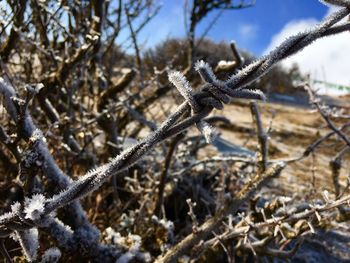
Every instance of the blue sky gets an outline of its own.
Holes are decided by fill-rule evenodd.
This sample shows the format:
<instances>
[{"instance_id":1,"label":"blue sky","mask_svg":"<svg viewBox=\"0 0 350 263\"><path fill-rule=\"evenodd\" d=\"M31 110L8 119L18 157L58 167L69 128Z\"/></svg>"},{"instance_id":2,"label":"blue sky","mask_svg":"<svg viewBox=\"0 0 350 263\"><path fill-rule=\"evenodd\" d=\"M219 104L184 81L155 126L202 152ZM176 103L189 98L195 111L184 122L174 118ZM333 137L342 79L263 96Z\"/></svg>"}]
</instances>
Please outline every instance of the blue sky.
<instances>
[{"instance_id":1,"label":"blue sky","mask_svg":"<svg viewBox=\"0 0 350 263\"><path fill-rule=\"evenodd\" d=\"M256 0L256 5L250 8L238 10L228 10L222 13L219 19L207 36L215 41L236 41L239 48L247 50L258 57L268 52L289 36L311 28L322 21L328 15L337 8L326 6L317 0ZM350 31L335 36L319 40L292 57L282 62L282 66L289 67L294 63L298 64L302 73L310 75L311 79L319 81L326 81L338 85L344 85L350 87ZM159 13L138 36L138 40L142 49L152 47L169 37L185 37L183 10L183 0L165 0ZM196 34L199 38L210 22L216 15L218 11L212 13L199 24ZM328 92L330 88L320 87L324 92ZM120 37L119 41L123 38L124 32ZM329 92L334 94L334 90Z\"/></svg>"},{"instance_id":2,"label":"blue sky","mask_svg":"<svg viewBox=\"0 0 350 263\"><path fill-rule=\"evenodd\" d=\"M256 55L261 55L270 43L272 37L280 31L289 21L312 18L319 20L324 17L327 12L328 8L316 0L257 0L255 6L250 8L238 10L225 10L207 36L217 41L228 41L235 40L240 47L248 50ZM139 41L147 47L153 46L157 43L169 37L181 37L185 36L183 9L183 0L165 0L159 13L146 27L139 36ZM218 11L214 11L199 24L197 31L197 36L200 36L210 22L216 15Z\"/></svg>"},{"instance_id":3,"label":"blue sky","mask_svg":"<svg viewBox=\"0 0 350 263\"><path fill-rule=\"evenodd\" d=\"M209 35L211 38L219 40L226 40L228 41L232 39L236 41L238 45L258 55L262 53L269 44L272 36L278 33L284 26L286 24L292 20L302 19L311 17L318 19L323 17L326 13L328 8L314 0L257 0L254 7L241 10L235 10L224 12L222 16L213 30Z\"/></svg>"}]
</instances>

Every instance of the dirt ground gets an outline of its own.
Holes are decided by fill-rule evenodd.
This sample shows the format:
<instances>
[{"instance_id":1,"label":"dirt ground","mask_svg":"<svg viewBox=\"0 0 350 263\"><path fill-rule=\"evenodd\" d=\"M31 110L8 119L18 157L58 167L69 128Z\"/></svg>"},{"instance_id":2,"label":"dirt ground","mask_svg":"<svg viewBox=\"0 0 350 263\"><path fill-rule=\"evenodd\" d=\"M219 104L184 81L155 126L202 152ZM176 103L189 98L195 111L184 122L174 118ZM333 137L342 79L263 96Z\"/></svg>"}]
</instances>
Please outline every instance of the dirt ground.
<instances>
[{"instance_id":1,"label":"dirt ground","mask_svg":"<svg viewBox=\"0 0 350 263\"><path fill-rule=\"evenodd\" d=\"M259 103L259 107L264 126L271 129L269 137L269 154L271 159L287 159L301 156L307 147L313 142L330 131L326 126L325 122L321 117L318 112L310 108L295 107L278 104L264 103ZM343 143L334 136L325 142L316 150L315 154L293 164L287 166L278 180L278 186L283 192L291 194L298 192L315 192L319 193L324 190L328 190L331 194L334 190L330 166L330 162L338 151L342 148ZM227 105L223 111L214 113L224 116L230 120L232 124L228 127L223 127L219 128L223 138L237 145L244 146L252 150L257 150L257 141L254 135L254 125L248 103L243 103L235 104ZM349 151L344 157L342 165L340 180L342 186L345 186L349 175L350 165L350 155Z\"/></svg>"},{"instance_id":2,"label":"dirt ground","mask_svg":"<svg viewBox=\"0 0 350 263\"><path fill-rule=\"evenodd\" d=\"M268 145L269 156L270 160L284 160L302 156L307 147L318 139L331 131L327 126L325 122L317 111L311 107L264 102L258 102L259 111L260 111L263 124L266 129L270 129ZM295 163L289 164L283 171L276 183L276 189L279 193L291 196L297 193L312 199L320 197L320 193L326 189L330 194L334 193L334 189L330 165L330 161L334 159L335 155L344 147L344 142L334 135L322 143L313 154ZM237 100L228 105L222 110L214 110L211 116L223 116L230 120L231 124L227 125L215 125L220 133L222 138L232 143L237 146L246 148L252 151L256 152L258 148L255 128L250 109L249 101ZM177 105L181 104L181 99L174 103L173 98L166 98L160 103L155 104L147 118L159 121L164 120L166 113L173 112ZM350 175L350 152L348 151L344 156L340 176L340 184L344 190ZM221 154L211 146L207 146L204 150L202 157ZM349 105L350 100L349 96L342 99L336 99L341 105ZM338 127L342 125L346 119L342 120L334 120ZM198 130L194 128L190 132L199 135ZM346 111L350 110L345 106ZM349 116L350 112L345 113Z\"/></svg>"}]
</instances>

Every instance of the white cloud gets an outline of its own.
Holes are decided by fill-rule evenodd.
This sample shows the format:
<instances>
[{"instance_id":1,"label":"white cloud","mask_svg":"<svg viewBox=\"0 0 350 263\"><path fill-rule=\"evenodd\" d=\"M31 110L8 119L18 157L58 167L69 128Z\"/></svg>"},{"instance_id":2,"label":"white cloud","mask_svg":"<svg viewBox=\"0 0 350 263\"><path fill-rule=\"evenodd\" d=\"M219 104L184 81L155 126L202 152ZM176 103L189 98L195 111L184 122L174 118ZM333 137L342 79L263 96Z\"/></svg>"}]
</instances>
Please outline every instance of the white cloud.
<instances>
[{"instance_id":1,"label":"white cloud","mask_svg":"<svg viewBox=\"0 0 350 263\"><path fill-rule=\"evenodd\" d=\"M242 38L248 40L246 39L251 39L256 37L258 29L258 25L250 24L244 24L239 27L239 33Z\"/></svg>"},{"instance_id":2,"label":"white cloud","mask_svg":"<svg viewBox=\"0 0 350 263\"><path fill-rule=\"evenodd\" d=\"M306 74L310 74L312 79L314 79L342 85L350 86L350 33L347 32L334 36L321 39L318 40L300 52L281 63L288 68L294 63L298 64L302 73ZM319 21L315 19L303 19L289 22L279 33L272 37L271 41L264 53L268 53L270 51L288 37L297 33L314 27ZM330 10L326 13L329 14Z\"/></svg>"}]
</instances>

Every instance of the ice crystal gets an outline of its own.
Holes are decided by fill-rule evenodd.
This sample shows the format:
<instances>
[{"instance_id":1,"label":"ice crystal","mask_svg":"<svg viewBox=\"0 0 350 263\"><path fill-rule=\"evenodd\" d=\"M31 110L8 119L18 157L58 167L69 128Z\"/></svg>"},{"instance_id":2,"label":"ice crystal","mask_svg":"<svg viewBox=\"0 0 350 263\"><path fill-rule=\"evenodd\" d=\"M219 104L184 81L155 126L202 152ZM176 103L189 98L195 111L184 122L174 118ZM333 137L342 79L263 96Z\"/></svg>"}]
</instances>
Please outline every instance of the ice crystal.
<instances>
[{"instance_id":1,"label":"ice crystal","mask_svg":"<svg viewBox=\"0 0 350 263\"><path fill-rule=\"evenodd\" d=\"M197 61L195 64L195 69L200 75L205 82L218 85L219 83L209 64L201 60L202 61Z\"/></svg>"},{"instance_id":2,"label":"ice crystal","mask_svg":"<svg viewBox=\"0 0 350 263\"><path fill-rule=\"evenodd\" d=\"M146 262L150 262L151 258L149 253L142 252L141 249L142 241L140 236L131 234L129 232L128 236L124 237L118 232L116 232L113 228L109 227L105 230L106 236L106 240L116 245L120 248L122 248L126 249L126 252L120 256L116 262L117 263L126 263L130 262L135 259L142 260L140 261Z\"/></svg>"},{"instance_id":3,"label":"ice crystal","mask_svg":"<svg viewBox=\"0 0 350 263\"><path fill-rule=\"evenodd\" d=\"M30 141L34 142L40 140L44 139L44 137L42 131L39 129L35 129L32 134L30 138Z\"/></svg>"},{"instance_id":4,"label":"ice crystal","mask_svg":"<svg viewBox=\"0 0 350 263\"><path fill-rule=\"evenodd\" d=\"M29 219L34 221L40 219L41 215L44 213L45 209L45 197L41 194L35 194L30 198L26 198L25 201L25 206L24 211L26 220L27 219Z\"/></svg>"},{"instance_id":5,"label":"ice crystal","mask_svg":"<svg viewBox=\"0 0 350 263\"><path fill-rule=\"evenodd\" d=\"M328 6L333 5L339 6L348 7L350 6L350 1L348 0L318 0L322 3Z\"/></svg>"},{"instance_id":6,"label":"ice crystal","mask_svg":"<svg viewBox=\"0 0 350 263\"><path fill-rule=\"evenodd\" d=\"M56 247L54 247L45 251L45 252L42 258L41 263L54 263L58 262L61 256L62 255L60 250Z\"/></svg>"},{"instance_id":7,"label":"ice crystal","mask_svg":"<svg viewBox=\"0 0 350 263\"><path fill-rule=\"evenodd\" d=\"M214 127L211 126L211 125L204 121L200 121L197 125L198 128L204 137L207 143L212 143L216 137L217 136L217 132Z\"/></svg>"},{"instance_id":8,"label":"ice crystal","mask_svg":"<svg viewBox=\"0 0 350 263\"><path fill-rule=\"evenodd\" d=\"M168 77L170 82L177 88L180 93L186 100L196 112L199 110L199 107L193 96L192 91L192 89L189 83L181 72L175 71L173 71L169 73Z\"/></svg>"},{"instance_id":9,"label":"ice crystal","mask_svg":"<svg viewBox=\"0 0 350 263\"><path fill-rule=\"evenodd\" d=\"M38 230L37 228L30 228L32 229L21 231L16 231L17 240L20 244L23 250L23 252L29 262L35 261L37 257L37 252L39 247Z\"/></svg>"}]
</instances>

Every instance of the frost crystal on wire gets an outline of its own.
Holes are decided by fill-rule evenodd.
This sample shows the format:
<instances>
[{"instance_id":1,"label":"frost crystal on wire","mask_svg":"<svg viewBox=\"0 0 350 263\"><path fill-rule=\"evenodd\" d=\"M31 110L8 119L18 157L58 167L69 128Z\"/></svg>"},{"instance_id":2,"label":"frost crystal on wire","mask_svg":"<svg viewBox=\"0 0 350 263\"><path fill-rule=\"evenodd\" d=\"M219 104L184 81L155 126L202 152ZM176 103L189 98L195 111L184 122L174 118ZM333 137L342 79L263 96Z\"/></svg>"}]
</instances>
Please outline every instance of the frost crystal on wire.
<instances>
[{"instance_id":1,"label":"frost crystal on wire","mask_svg":"<svg viewBox=\"0 0 350 263\"><path fill-rule=\"evenodd\" d=\"M62 247L67 248L71 248L76 245L72 240L73 240L73 235L74 233L70 226L64 224L63 222L56 218L51 217L47 217L49 218L46 218L46 224L48 229L49 227L52 236L53 236L58 240L59 240Z\"/></svg>"},{"instance_id":2,"label":"frost crystal on wire","mask_svg":"<svg viewBox=\"0 0 350 263\"><path fill-rule=\"evenodd\" d=\"M195 64L195 69L200 75L204 81L211 84L216 83L217 85L219 81L217 79L215 75L212 70L212 69L208 63L201 60L202 61L197 61Z\"/></svg>"},{"instance_id":3,"label":"frost crystal on wire","mask_svg":"<svg viewBox=\"0 0 350 263\"><path fill-rule=\"evenodd\" d=\"M17 214L19 214L21 209L21 204L18 202L16 202L11 205L11 209L12 213Z\"/></svg>"},{"instance_id":4,"label":"frost crystal on wire","mask_svg":"<svg viewBox=\"0 0 350 263\"><path fill-rule=\"evenodd\" d=\"M331 5L340 6L349 7L350 5L350 1L348 0L318 0L322 3L329 6Z\"/></svg>"},{"instance_id":5,"label":"frost crystal on wire","mask_svg":"<svg viewBox=\"0 0 350 263\"><path fill-rule=\"evenodd\" d=\"M34 142L40 140L44 139L44 137L42 131L39 129L35 129L32 134L30 138L30 141Z\"/></svg>"},{"instance_id":6,"label":"frost crystal on wire","mask_svg":"<svg viewBox=\"0 0 350 263\"><path fill-rule=\"evenodd\" d=\"M37 252L39 247L38 230L37 228L32 228L32 229L21 231L16 231L16 238L19 242L23 250L24 254L29 262L35 261L37 257Z\"/></svg>"},{"instance_id":7,"label":"frost crystal on wire","mask_svg":"<svg viewBox=\"0 0 350 263\"><path fill-rule=\"evenodd\" d=\"M231 95L236 98L251 99L266 101L266 97L263 92L259 90L245 89L237 89L239 90L234 90Z\"/></svg>"},{"instance_id":8,"label":"frost crystal on wire","mask_svg":"<svg viewBox=\"0 0 350 263\"><path fill-rule=\"evenodd\" d=\"M45 252L42 258L41 263L54 263L58 262L61 256L61 252L57 247L53 247L45 251Z\"/></svg>"},{"instance_id":9,"label":"frost crystal on wire","mask_svg":"<svg viewBox=\"0 0 350 263\"><path fill-rule=\"evenodd\" d=\"M193 96L192 91L192 89L189 83L186 79L184 75L180 72L176 71L173 71L169 73L168 77L170 82L177 88L180 93L186 100L194 110L199 110L199 107Z\"/></svg>"},{"instance_id":10,"label":"frost crystal on wire","mask_svg":"<svg viewBox=\"0 0 350 263\"><path fill-rule=\"evenodd\" d=\"M204 137L207 143L212 143L216 137L217 136L217 132L214 127L211 126L211 125L204 121L200 121L197 125L198 128Z\"/></svg>"},{"instance_id":11,"label":"frost crystal on wire","mask_svg":"<svg viewBox=\"0 0 350 263\"><path fill-rule=\"evenodd\" d=\"M30 219L34 221L40 219L40 216L44 213L45 207L44 208L45 202L45 197L41 194L36 194L31 197L33 198L26 198L25 201L25 206L24 210L25 216L26 219Z\"/></svg>"}]
</instances>

